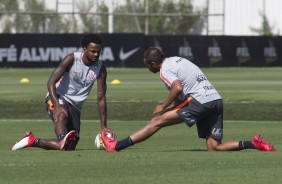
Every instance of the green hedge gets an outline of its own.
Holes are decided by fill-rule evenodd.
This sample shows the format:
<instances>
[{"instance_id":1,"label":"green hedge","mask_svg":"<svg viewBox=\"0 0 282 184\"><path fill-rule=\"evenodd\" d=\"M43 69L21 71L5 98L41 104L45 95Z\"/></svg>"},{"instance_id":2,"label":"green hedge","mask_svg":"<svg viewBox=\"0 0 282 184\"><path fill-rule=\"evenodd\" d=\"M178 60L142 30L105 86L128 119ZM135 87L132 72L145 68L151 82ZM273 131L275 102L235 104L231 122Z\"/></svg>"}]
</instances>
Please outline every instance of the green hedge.
<instances>
[{"instance_id":1,"label":"green hedge","mask_svg":"<svg viewBox=\"0 0 282 184\"><path fill-rule=\"evenodd\" d=\"M240 120L263 121L282 121L282 102L275 103L271 102L255 102L253 103L224 103L224 120ZM1 119L44 119L49 118L45 110L45 105L44 101L1 101L0 104L1 108L0 115ZM149 120L152 116L153 109L154 109L157 102L108 102L108 120ZM83 107L82 112L82 119L98 119L97 104L95 103L86 102Z\"/></svg>"}]
</instances>

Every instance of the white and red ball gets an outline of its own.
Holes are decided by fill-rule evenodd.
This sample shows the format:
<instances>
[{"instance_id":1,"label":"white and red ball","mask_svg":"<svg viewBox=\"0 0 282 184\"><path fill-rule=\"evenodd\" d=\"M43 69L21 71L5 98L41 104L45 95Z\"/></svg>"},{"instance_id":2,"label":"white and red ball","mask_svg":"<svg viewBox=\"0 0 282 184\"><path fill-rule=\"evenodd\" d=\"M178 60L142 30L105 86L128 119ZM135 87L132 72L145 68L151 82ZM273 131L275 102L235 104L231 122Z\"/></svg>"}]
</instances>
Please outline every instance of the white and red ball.
<instances>
[{"instance_id":1,"label":"white and red ball","mask_svg":"<svg viewBox=\"0 0 282 184\"><path fill-rule=\"evenodd\" d=\"M100 132L99 135L98 133L95 139L95 147L99 150L105 150L105 146L102 139ZM108 138L112 138L111 134L110 133L106 133L106 134Z\"/></svg>"}]
</instances>

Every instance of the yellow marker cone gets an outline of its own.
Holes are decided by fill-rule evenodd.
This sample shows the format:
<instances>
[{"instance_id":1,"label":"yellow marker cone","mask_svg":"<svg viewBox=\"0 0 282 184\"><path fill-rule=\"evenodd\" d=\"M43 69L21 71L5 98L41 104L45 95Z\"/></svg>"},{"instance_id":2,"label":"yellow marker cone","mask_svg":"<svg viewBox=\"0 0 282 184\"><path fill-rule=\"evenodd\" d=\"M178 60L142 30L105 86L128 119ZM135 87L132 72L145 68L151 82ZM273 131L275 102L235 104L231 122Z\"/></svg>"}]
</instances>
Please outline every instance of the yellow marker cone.
<instances>
[{"instance_id":1,"label":"yellow marker cone","mask_svg":"<svg viewBox=\"0 0 282 184\"><path fill-rule=\"evenodd\" d=\"M117 79L113 79L115 80L112 80L111 84L121 84L121 81Z\"/></svg>"},{"instance_id":2,"label":"yellow marker cone","mask_svg":"<svg viewBox=\"0 0 282 184\"><path fill-rule=\"evenodd\" d=\"M23 78L19 81L22 83L29 83L31 81L27 78Z\"/></svg>"}]
</instances>

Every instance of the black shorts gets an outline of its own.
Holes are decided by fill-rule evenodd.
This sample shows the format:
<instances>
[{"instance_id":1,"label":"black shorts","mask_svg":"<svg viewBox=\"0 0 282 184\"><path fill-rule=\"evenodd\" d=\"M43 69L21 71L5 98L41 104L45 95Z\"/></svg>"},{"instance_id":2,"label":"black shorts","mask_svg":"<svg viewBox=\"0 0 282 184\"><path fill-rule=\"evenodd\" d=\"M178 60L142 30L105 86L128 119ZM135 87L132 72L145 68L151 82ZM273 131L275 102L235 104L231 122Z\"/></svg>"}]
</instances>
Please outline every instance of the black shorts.
<instances>
[{"instance_id":1,"label":"black shorts","mask_svg":"<svg viewBox=\"0 0 282 184\"><path fill-rule=\"evenodd\" d=\"M190 127L194 124L198 125L197 126L198 134L199 138L202 138L211 137L217 140L222 140L223 136L223 104L221 99L219 100L212 101L204 104L199 103L196 99L191 99L189 103L180 109L176 111L180 118Z\"/></svg>"},{"instance_id":2,"label":"black shorts","mask_svg":"<svg viewBox=\"0 0 282 184\"><path fill-rule=\"evenodd\" d=\"M79 110L74 107L73 105L68 102L63 98L59 96L58 96L60 104L66 107L68 111L68 121L65 127L65 131L68 132L72 130L74 130L76 133L77 138L79 138L80 128L81 123L80 120L80 114L81 114ZM45 104L46 102L46 108L47 112L52 120L54 121L53 118L53 105L51 100L49 96L47 96L46 99Z\"/></svg>"}]
</instances>

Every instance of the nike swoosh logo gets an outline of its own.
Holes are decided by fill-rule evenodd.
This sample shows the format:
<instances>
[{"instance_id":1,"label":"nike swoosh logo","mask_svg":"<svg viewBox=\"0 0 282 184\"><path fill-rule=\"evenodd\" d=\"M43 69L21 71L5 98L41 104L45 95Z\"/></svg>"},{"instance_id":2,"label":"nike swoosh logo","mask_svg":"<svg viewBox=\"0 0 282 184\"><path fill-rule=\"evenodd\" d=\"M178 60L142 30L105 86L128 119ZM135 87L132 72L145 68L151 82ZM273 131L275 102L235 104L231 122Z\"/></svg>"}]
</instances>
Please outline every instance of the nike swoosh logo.
<instances>
[{"instance_id":1,"label":"nike swoosh logo","mask_svg":"<svg viewBox=\"0 0 282 184\"><path fill-rule=\"evenodd\" d=\"M124 52L123 50L123 46L120 51L119 56L122 61L127 59L141 48L138 47L136 48L127 52Z\"/></svg>"}]
</instances>

